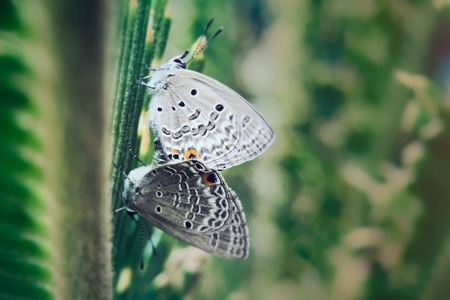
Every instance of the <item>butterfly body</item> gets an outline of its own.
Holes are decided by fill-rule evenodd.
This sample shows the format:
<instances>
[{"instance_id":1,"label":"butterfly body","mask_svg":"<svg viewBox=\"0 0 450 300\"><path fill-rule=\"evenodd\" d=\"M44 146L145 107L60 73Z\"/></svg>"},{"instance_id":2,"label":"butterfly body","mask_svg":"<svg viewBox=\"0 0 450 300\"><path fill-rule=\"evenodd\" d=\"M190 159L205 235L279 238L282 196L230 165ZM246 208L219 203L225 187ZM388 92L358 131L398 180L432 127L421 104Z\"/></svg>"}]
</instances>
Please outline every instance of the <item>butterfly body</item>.
<instances>
[{"instance_id":1,"label":"butterfly body","mask_svg":"<svg viewBox=\"0 0 450 300\"><path fill-rule=\"evenodd\" d=\"M164 165L153 169L149 167L142 167L131 171L125 183L124 197L126 207L129 212L137 213L151 223L172 236L184 242L216 255L237 259L243 259L247 257L249 248L248 230L242 206L237 196L228 186L219 172L209 169L202 163L196 160L188 160L188 161Z\"/></svg>"}]
</instances>

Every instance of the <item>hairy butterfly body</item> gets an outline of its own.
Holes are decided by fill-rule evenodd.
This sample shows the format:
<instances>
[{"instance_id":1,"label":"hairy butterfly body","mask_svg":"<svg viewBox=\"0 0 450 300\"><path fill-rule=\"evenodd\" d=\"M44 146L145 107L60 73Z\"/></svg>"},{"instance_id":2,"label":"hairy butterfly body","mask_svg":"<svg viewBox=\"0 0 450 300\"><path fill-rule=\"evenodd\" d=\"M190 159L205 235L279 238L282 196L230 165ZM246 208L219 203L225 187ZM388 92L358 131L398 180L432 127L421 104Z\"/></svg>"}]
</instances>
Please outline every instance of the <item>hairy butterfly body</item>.
<instances>
[{"instance_id":1,"label":"hairy butterfly body","mask_svg":"<svg viewBox=\"0 0 450 300\"><path fill-rule=\"evenodd\" d=\"M182 162L174 163L160 166L153 169L147 166L138 168L131 171L125 183L124 197L126 209L132 213L137 213L151 223L179 240L216 255L236 259L243 259L247 257L249 249L248 229L241 203L237 196L228 186L219 172L209 169L202 163L196 160L189 160Z\"/></svg>"},{"instance_id":2,"label":"hairy butterfly body","mask_svg":"<svg viewBox=\"0 0 450 300\"><path fill-rule=\"evenodd\" d=\"M149 125L156 137L160 139L162 155L169 160L182 161L195 158L205 163L208 167L219 170L225 169L255 158L271 145L275 137L273 130L261 114L239 94L215 79L194 71L186 69L185 57L190 53L187 51L181 55L175 57L155 70L149 83L140 82L141 84L147 86L152 96L149 108ZM211 21L205 30L209 27Z\"/></svg>"}]
</instances>

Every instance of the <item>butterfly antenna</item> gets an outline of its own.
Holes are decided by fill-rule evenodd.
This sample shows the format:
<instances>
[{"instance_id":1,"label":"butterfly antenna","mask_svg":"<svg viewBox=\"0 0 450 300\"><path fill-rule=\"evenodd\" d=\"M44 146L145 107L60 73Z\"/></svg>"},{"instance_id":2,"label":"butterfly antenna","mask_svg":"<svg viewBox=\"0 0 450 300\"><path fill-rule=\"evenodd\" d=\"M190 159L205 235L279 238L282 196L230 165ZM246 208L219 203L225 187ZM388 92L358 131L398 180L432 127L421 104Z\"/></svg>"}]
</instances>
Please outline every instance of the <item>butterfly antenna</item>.
<instances>
[{"instance_id":1,"label":"butterfly antenna","mask_svg":"<svg viewBox=\"0 0 450 300\"><path fill-rule=\"evenodd\" d=\"M182 59L183 59L188 55L190 51L189 50L185 50L185 52L179 57Z\"/></svg>"},{"instance_id":2,"label":"butterfly antenna","mask_svg":"<svg viewBox=\"0 0 450 300\"><path fill-rule=\"evenodd\" d=\"M209 43L218 35L223 31L223 27L221 27L207 40L207 44ZM204 29L202 36L205 37L206 37L207 32L209 29L214 20L213 17L207 24Z\"/></svg>"},{"instance_id":3,"label":"butterfly antenna","mask_svg":"<svg viewBox=\"0 0 450 300\"><path fill-rule=\"evenodd\" d=\"M152 248L153 255L156 257L157 255L157 251L152 239L150 237L150 241ZM150 236L151 235L150 228L148 225L148 223L145 223L146 226L145 226L148 236Z\"/></svg>"},{"instance_id":4,"label":"butterfly antenna","mask_svg":"<svg viewBox=\"0 0 450 300\"><path fill-rule=\"evenodd\" d=\"M148 225L144 224L141 222L139 222L138 225L139 229L140 247L140 264L139 262L140 271L143 271L144 267L144 257L145 239L145 234L143 226L148 230L146 230L149 236L149 234ZM150 240L151 242L151 239ZM153 243L152 244L153 246Z\"/></svg>"},{"instance_id":5,"label":"butterfly antenna","mask_svg":"<svg viewBox=\"0 0 450 300\"><path fill-rule=\"evenodd\" d=\"M206 37L207 32L209 29L214 20L213 17L206 25L202 34L195 50L190 58L187 63L189 62L196 57L196 56L204 51L212 41L214 39L223 31L223 27L220 27L208 40Z\"/></svg>"},{"instance_id":6,"label":"butterfly antenna","mask_svg":"<svg viewBox=\"0 0 450 300\"><path fill-rule=\"evenodd\" d=\"M208 22L204 29L203 34L203 35L207 35L206 34L214 20L214 18L211 18Z\"/></svg>"}]
</instances>

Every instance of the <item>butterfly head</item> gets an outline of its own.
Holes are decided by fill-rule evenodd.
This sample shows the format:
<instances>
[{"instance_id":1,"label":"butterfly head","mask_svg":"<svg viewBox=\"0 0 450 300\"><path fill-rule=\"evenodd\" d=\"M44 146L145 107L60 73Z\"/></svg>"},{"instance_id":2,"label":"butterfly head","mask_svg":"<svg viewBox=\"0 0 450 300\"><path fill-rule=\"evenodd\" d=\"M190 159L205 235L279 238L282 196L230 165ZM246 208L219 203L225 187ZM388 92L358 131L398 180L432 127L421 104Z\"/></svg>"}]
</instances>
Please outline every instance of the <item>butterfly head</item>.
<instances>
[{"instance_id":1,"label":"butterfly head","mask_svg":"<svg viewBox=\"0 0 450 300\"><path fill-rule=\"evenodd\" d=\"M186 63L185 59L189 52L187 49L183 54L174 57L156 69L153 69L154 73L151 75L151 79L148 83L140 82L141 84L150 88L150 91L156 92L160 90L161 88L166 89L168 78L174 76L174 71L180 69L186 69Z\"/></svg>"},{"instance_id":2,"label":"butterfly head","mask_svg":"<svg viewBox=\"0 0 450 300\"><path fill-rule=\"evenodd\" d=\"M142 185L142 181L145 175L152 169L148 166L144 166L131 170L124 182L124 190L122 196L124 200L127 211L135 212L135 203L134 199L137 194L140 194L140 190Z\"/></svg>"},{"instance_id":3,"label":"butterfly head","mask_svg":"<svg viewBox=\"0 0 450 300\"><path fill-rule=\"evenodd\" d=\"M185 59L189 53L189 50L186 50L183 54L179 55L176 56L172 58L166 63L161 66L160 69L170 70L177 69L186 69L186 63Z\"/></svg>"},{"instance_id":4,"label":"butterfly head","mask_svg":"<svg viewBox=\"0 0 450 300\"><path fill-rule=\"evenodd\" d=\"M155 69L149 69L155 72L151 76L151 80L148 82L143 81L143 79L150 77L150 76L147 76L138 80L138 83L149 88L151 93L158 93L162 89L166 90L169 86L168 82L170 77L176 76L176 70L182 69L186 69L187 64L204 51L212 40L221 33L223 29L221 28L214 33L208 40L206 34L214 19L211 19L207 24L202 35L198 39L194 47L191 52L187 50L183 53L170 59L159 67ZM187 56L191 53L191 55L189 57Z\"/></svg>"}]
</instances>

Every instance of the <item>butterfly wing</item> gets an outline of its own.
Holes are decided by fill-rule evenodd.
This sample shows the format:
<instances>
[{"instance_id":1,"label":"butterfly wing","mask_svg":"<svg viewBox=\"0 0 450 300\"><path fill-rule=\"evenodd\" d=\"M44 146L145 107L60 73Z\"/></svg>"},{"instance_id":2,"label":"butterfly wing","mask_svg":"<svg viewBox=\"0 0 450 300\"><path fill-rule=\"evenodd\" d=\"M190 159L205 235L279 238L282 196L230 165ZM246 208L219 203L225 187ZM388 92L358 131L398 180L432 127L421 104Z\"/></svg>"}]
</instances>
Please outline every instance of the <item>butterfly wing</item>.
<instances>
[{"instance_id":1,"label":"butterfly wing","mask_svg":"<svg viewBox=\"0 0 450 300\"><path fill-rule=\"evenodd\" d=\"M163 150L170 159L183 160L196 157L212 168L220 170L231 167L252 159L267 149L273 141L275 136L273 131L264 118L255 108L236 92L216 80L197 72L181 69L174 71L167 81L167 86L154 95L150 104L150 112L149 116L150 126L155 134L160 137Z\"/></svg>"},{"instance_id":2,"label":"butterfly wing","mask_svg":"<svg viewBox=\"0 0 450 300\"><path fill-rule=\"evenodd\" d=\"M241 204L237 196L227 185L219 172L208 169L201 163L195 160L189 160L184 162L166 165L154 169L147 174L140 183L139 192L133 195L133 199L129 203L129 208L137 212L151 223L178 239L213 254L230 258L242 259L247 257L249 245L248 230Z\"/></svg>"}]
</instances>

